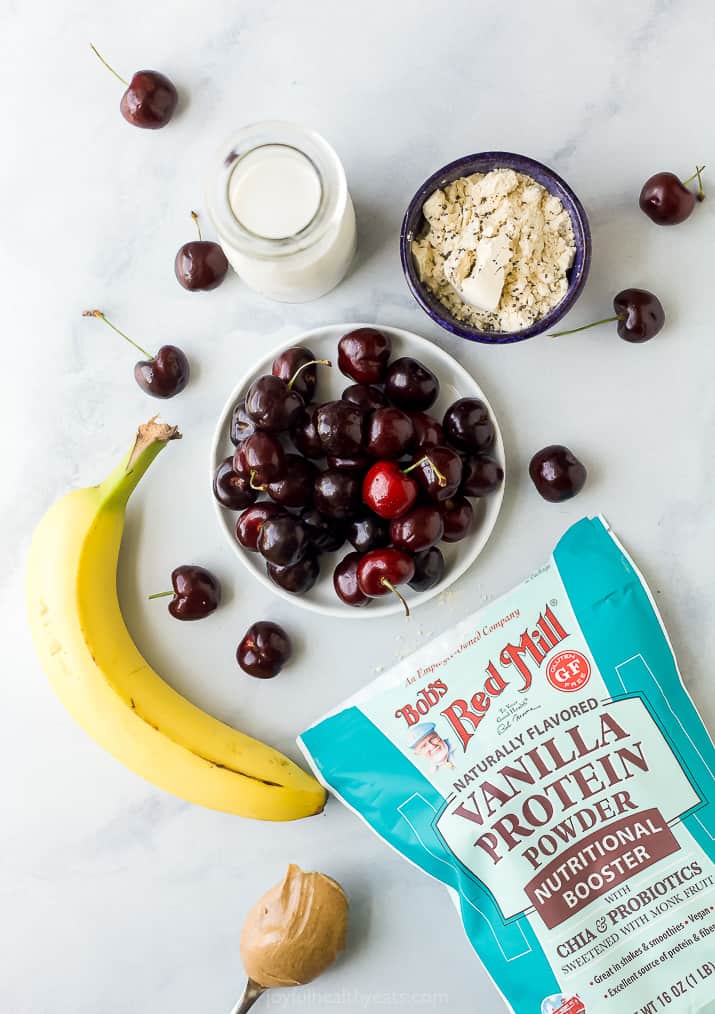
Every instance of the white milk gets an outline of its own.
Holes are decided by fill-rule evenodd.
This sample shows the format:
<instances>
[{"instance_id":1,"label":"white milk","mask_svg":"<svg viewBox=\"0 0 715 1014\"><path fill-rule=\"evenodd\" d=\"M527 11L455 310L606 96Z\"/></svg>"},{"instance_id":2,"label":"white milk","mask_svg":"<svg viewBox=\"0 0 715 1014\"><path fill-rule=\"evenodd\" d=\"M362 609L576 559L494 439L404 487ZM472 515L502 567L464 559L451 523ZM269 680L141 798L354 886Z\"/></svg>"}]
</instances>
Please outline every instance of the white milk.
<instances>
[{"instance_id":1,"label":"white milk","mask_svg":"<svg viewBox=\"0 0 715 1014\"><path fill-rule=\"evenodd\" d=\"M229 181L229 203L238 221L249 231L260 237L268 239L284 239L294 236L310 224L319 209L322 193L321 181L315 168L308 158L296 149L282 145L265 145L250 152L237 163Z\"/></svg>"},{"instance_id":2,"label":"white milk","mask_svg":"<svg viewBox=\"0 0 715 1014\"><path fill-rule=\"evenodd\" d=\"M316 133L291 123L273 122L246 126L223 148L208 189L209 211L229 262L249 287L277 301L300 302L317 298L335 287L347 272L356 248L356 222L343 168L334 150Z\"/></svg>"}]
</instances>

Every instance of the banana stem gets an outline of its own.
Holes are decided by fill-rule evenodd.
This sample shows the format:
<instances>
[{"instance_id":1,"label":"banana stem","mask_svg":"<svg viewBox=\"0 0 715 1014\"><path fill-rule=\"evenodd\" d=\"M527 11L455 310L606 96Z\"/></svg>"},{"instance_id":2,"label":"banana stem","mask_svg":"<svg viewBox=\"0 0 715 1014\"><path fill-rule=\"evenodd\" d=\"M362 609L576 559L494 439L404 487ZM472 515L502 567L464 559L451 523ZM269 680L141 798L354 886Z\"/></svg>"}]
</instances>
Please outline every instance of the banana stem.
<instances>
[{"instance_id":1,"label":"banana stem","mask_svg":"<svg viewBox=\"0 0 715 1014\"><path fill-rule=\"evenodd\" d=\"M159 453L169 441L182 438L177 427L158 423L155 417L140 426L134 443L129 453L116 469L98 486L99 499L106 502L114 501L119 506L125 505L134 489Z\"/></svg>"}]
</instances>

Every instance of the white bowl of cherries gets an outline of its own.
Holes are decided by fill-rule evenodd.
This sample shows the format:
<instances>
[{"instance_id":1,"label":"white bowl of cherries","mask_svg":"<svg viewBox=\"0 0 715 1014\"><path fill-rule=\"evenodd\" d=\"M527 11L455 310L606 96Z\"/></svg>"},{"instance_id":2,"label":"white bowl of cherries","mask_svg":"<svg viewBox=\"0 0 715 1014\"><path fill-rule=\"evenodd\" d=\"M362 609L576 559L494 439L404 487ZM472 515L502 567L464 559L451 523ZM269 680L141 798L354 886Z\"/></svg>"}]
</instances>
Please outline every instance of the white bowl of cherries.
<instances>
[{"instance_id":1,"label":"white bowl of cherries","mask_svg":"<svg viewBox=\"0 0 715 1014\"><path fill-rule=\"evenodd\" d=\"M356 323L321 327L299 335L259 361L236 385L220 414L211 450L211 479L219 522L240 562L277 595L304 608L336 617L360 618L406 611L444 592L480 555L495 525L503 497L505 473L504 445L497 421L482 390L469 373L437 345L403 329Z\"/></svg>"}]
</instances>

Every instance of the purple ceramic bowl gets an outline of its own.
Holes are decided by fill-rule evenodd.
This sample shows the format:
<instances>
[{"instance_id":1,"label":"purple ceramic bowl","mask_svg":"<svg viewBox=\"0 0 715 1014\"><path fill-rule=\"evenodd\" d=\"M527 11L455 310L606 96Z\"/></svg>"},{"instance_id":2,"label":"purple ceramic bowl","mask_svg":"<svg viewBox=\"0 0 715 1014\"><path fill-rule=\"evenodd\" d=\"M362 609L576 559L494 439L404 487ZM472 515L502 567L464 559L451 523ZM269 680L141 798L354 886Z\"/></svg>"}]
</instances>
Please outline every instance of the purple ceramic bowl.
<instances>
[{"instance_id":1,"label":"purple ceramic bowl","mask_svg":"<svg viewBox=\"0 0 715 1014\"><path fill-rule=\"evenodd\" d=\"M404 218L400 238L401 261L407 282L415 298L425 312L445 330L469 340L490 344L507 344L524 340L549 330L571 309L581 292L587 277L591 259L591 236L587 218L581 203L569 186L553 170L526 156L505 152L486 152L465 156L443 167L427 179L411 200ZM498 168L509 168L533 178L552 194L559 198L571 218L576 248L574 264L568 273L569 287L562 301L545 316L520 332L482 331L454 318L447 309L421 282L411 250L412 240L424 227L423 204L434 191L461 177L477 173L485 173Z\"/></svg>"}]
</instances>

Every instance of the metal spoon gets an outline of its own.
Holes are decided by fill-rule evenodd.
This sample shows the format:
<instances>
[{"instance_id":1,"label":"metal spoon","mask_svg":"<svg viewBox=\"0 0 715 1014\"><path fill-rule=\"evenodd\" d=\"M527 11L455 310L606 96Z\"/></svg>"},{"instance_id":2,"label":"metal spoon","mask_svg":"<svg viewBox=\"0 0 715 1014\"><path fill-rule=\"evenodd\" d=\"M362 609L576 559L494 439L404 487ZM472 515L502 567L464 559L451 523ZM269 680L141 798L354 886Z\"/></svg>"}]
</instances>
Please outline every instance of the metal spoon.
<instances>
[{"instance_id":1,"label":"metal spoon","mask_svg":"<svg viewBox=\"0 0 715 1014\"><path fill-rule=\"evenodd\" d=\"M230 1014L246 1014L268 987L264 987L258 984L249 978L247 982L244 994L232 1010Z\"/></svg>"}]
</instances>

